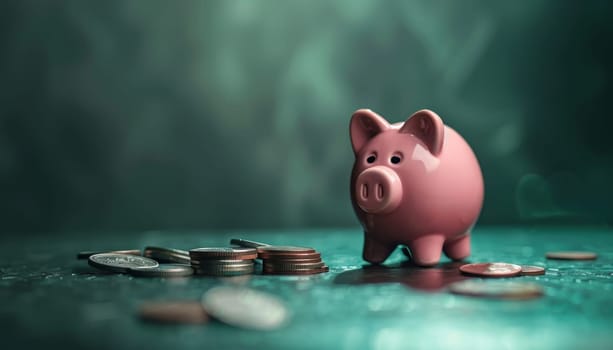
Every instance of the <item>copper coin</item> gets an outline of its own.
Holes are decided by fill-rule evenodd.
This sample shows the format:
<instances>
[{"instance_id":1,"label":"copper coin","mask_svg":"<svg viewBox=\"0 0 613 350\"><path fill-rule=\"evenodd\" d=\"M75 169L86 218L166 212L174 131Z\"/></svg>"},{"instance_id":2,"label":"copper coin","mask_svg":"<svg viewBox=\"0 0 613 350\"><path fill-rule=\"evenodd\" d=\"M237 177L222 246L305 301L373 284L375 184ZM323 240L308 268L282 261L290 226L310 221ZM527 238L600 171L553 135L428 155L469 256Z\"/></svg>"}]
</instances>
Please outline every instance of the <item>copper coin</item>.
<instances>
[{"instance_id":1,"label":"copper coin","mask_svg":"<svg viewBox=\"0 0 613 350\"><path fill-rule=\"evenodd\" d=\"M263 265L263 269L268 269L280 271L290 271L298 269L312 269L321 268L325 265L323 261L306 263L299 263L281 262L273 263L265 261Z\"/></svg>"},{"instance_id":2,"label":"copper coin","mask_svg":"<svg viewBox=\"0 0 613 350\"><path fill-rule=\"evenodd\" d=\"M459 267L459 270L464 273L467 274L485 277L509 277L516 276L520 274L522 270L521 266L513 264L498 262L500 263L482 263L466 264Z\"/></svg>"},{"instance_id":3,"label":"copper coin","mask_svg":"<svg viewBox=\"0 0 613 350\"><path fill-rule=\"evenodd\" d=\"M307 275L323 273L329 272L329 267L325 265L323 267L314 269L296 269L289 271L264 270L263 271L264 274L279 275Z\"/></svg>"},{"instance_id":4,"label":"copper coin","mask_svg":"<svg viewBox=\"0 0 613 350\"><path fill-rule=\"evenodd\" d=\"M522 265L521 268L522 268L521 275L544 275L546 270L542 267L536 266Z\"/></svg>"},{"instance_id":5,"label":"copper coin","mask_svg":"<svg viewBox=\"0 0 613 350\"><path fill-rule=\"evenodd\" d=\"M129 250L124 250L102 251L83 251L78 253L77 255L77 259L82 260L88 259L91 256L97 254L107 253L122 254L139 256L141 255L141 251L137 249L131 249Z\"/></svg>"},{"instance_id":6,"label":"copper coin","mask_svg":"<svg viewBox=\"0 0 613 350\"><path fill-rule=\"evenodd\" d=\"M453 283L449 286L450 293L465 295L465 296L482 297L508 299L514 299L518 300L525 299L530 299L542 296L544 292L541 286L533 283L502 281L490 281L467 280Z\"/></svg>"},{"instance_id":7,"label":"copper coin","mask_svg":"<svg viewBox=\"0 0 613 350\"><path fill-rule=\"evenodd\" d=\"M205 323L209 320L208 316L200 302L192 301L175 301L173 302L149 302L142 305L139 310L140 317L144 320L165 323L200 324Z\"/></svg>"},{"instance_id":8,"label":"copper coin","mask_svg":"<svg viewBox=\"0 0 613 350\"><path fill-rule=\"evenodd\" d=\"M262 252L258 253L258 259L278 260L311 259L309 260L317 259L321 259L321 256L319 252L286 252L277 252L272 254L268 252Z\"/></svg>"},{"instance_id":9,"label":"copper coin","mask_svg":"<svg viewBox=\"0 0 613 350\"><path fill-rule=\"evenodd\" d=\"M197 260L212 259L216 260L229 259L241 259L239 260L256 259L257 257L257 253L256 249L252 248L241 248L219 247L206 247L202 248L198 248L190 250L189 253L191 259Z\"/></svg>"},{"instance_id":10,"label":"copper coin","mask_svg":"<svg viewBox=\"0 0 613 350\"><path fill-rule=\"evenodd\" d=\"M282 264L286 263L291 264L304 264L322 262L321 257L309 259L293 258L280 258L276 257L278 258L268 259L263 259L264 264L265 263L272 264Z\"/></svg>"},{"instance_id":11,"label":"copper coin","mask_svg":"<svg viewBox=\"0 0 613 350\"><path fill-rule=\"evenodd\" d=\"M266 246L257 247L258 253L266 253L272 255L278 254L295 253L313 253L317 251L312 248L308 247L288 246L280 246L268 245Z\"/></svg>"},{"instance_id":12,"label":"copper coin","mask_svg":"<svg viewBox=\"0 0 613 350\"><path fill-rule=\"evenodd\" d=\"M546 259L563 260L593 260L597 259L597 254L592 252L582 251L559 251L555 252L550 252L546 253Z\"/></svg>"}]
</instances>

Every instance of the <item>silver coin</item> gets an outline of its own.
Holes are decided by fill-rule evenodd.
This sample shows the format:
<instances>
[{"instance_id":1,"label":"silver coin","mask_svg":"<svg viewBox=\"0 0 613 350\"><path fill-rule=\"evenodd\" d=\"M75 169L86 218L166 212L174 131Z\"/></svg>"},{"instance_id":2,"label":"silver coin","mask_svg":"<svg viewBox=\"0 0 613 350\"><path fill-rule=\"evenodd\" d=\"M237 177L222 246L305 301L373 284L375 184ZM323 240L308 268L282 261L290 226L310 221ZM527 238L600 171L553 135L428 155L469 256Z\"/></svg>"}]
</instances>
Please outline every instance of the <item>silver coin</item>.
<instances>
[{"instance_id":1,"label":"silver coin","mask_svg":"<svg viewBox=\"0 0 613 350\"><path fill-rule=\"evenodd\" d=\"M132 268L128 271L131 275L141 277L183 277L192 275L194 271L192 267L188 265L174 264L161 264L157 267L149 268Z\"/></svg>"},{"instance_id":2,"label":"silver coin","mask_svg":"<svg viewBox=\"0 0 613 350\"><path fill-rule=\"evenodd\" d=\"M237 266L215 265L206 265L192 266L194 269L196 274L200 275L223 276L232 276L237 275L250 274L254 273L254 264L248 264L244 265Z\"/></svg>"},{"instance_id":3,"label":"silver coin","mask_svg":"<svg viewBox=\"0 0 613 350\"><path fill-rule=\"evenodd\" d=\"M132 255L140 256L141 254L140 250L136 249L132 249L128 250L118 250L96 251L82 251L77 254L77 259L81 260L85 260L89 258L91 256L96 254L109 253L125 254Z\"/></svg>"},{"instance_id":4,"label":"silver coin","mask_svg":"<svg viewBox=\"0 0 613 350\"><path fill-rule=\"evenodd\" d=\"M260 330L274 330L279 328L288 322L290 315L289 311L283 302L278 298L273 295L250 289L237 287L222 286L212 288L203 295L202 302L203 306L207 313L218 320L230 325L242 328Z\"/></svg>"},{"instance_id":5,"label":"silver coin","mask_svg":"<svg viewBox=\"0 0 613 350\"><path fill-rule=\"evenodd\" d=\"M214 260L232 260L249 259L253 259L257 258L257 250L253 248L247 248L241 247L237 248L225 247L205 247L201 248L196 248L189 251L190 258L196 260L203 260L207 259Z\"/></svg>"},{"instance_id":6,"label":"silver coin","mask_svg":"<svg viewBox=\"0 0 613 350\"><path fill-rule=\"evenodd\" d=\"M201 266L205 265L210 266L216 266L220 265L227 266L245 266L254 264L254 259L240 260L219 260L205 259L203 260L192 260L191 263L194 266Z\"/></svg>"},{"instance_id":7,"label":"silver coin","mask_svg":"<svg viewBox=\"0 0 613 350\"><path fill-rule=\"evenodd\" d=\"M100 254L96 254L89 257L88 262L91 266L101 269L114 272L127 273L132 268L143 268L145 267L152 268L160 266L156 261L145 257L111 253L102 253Z\"/></svg>"},{"instance_id":8,"label":"silver coin","mask_svg":"<svg viewBox=\"0 0 613 350\"><path fill-rule=\"evenodd\" d=\"M256 248L260 247L269 246L269 244L254 241L242 239L237 239L235 238L230 240L230 243L236 245L243 247L252 248Z\"/></svg>"}]
</instances>

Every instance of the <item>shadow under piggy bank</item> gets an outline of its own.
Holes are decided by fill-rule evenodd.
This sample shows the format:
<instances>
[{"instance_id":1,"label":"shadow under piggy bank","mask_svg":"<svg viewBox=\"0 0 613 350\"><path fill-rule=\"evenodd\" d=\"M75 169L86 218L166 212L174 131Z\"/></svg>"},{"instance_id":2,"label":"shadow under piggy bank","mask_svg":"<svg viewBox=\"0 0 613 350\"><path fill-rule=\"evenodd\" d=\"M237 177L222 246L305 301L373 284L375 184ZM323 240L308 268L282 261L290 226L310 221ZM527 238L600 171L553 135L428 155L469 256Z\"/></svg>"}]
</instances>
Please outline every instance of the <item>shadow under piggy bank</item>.
<instances>
[{"instance_id":1,"label":"shadow under piggy bank","mask_svg":"<svg viewBox=\"0 0 613 350\"><path fill-rule=\"evenodd\" d=\"M421 267L414 265L410 260L399 264L389 265L366 265L359 269L345 271L336 276L333 283L338 284L358 285L363 284L394 283L400 283L411 288L423 291L431 292L435 292L445 288L452 283L468 279L469 277L462 275L458 268L467 262L449 262L440 264L433 267Z\"/></svg>"}]
</instances>

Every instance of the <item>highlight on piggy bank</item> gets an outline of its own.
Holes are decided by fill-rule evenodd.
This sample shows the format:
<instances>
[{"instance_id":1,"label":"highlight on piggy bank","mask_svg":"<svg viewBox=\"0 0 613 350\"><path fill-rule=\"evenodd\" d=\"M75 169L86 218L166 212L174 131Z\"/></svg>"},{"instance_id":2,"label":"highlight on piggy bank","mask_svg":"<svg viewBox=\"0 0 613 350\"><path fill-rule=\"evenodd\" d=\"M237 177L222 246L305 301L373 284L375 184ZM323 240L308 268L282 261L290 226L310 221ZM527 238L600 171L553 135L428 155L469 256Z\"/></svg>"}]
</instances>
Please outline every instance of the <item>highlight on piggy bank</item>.
<instances>
[{"instance_id":1,"label":"highlight on piggy bank","mask_svg":"<svg viewBox=\"0 0 613 350\"><path fill-rule=\"evenodd\" d=\"M415 264L422 266L432 266L438 263L442 253L454 260L462 260L470 255L470 235L481 211L484 193L482 173L476 157L471 148L458 132L445 125L440 117L432 111L423 109L413 114L404 122L391 124L378 114L368 109L359 109L352 115L350 123L350 140L356 158L351 175L351 198L354 210L364 230L363 259L374 264L383 263L398 245L406 245Z\"/></svg>"}]
</instances>

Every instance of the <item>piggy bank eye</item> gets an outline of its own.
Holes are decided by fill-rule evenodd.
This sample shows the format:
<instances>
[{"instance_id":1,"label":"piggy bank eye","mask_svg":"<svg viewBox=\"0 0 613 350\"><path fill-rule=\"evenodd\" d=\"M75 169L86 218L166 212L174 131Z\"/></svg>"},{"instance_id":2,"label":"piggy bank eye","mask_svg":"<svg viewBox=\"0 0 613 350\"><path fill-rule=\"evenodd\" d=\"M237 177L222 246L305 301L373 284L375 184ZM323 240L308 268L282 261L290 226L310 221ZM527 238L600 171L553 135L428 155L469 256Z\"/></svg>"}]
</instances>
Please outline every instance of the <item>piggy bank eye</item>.
<instances>
[{"instance_id":1,"label":"piggy bank eye","mask_svg":"<svg viewBox=\"0 0 613 350\"><path fill-rule=\"evenodd\" d=\"M376 159L376 156L374 155L369 155L371 156L367 157L366 161L368 162L366 163L374 163Z\"/></svg>"},{"instance_id":2,"label":"piggy bank eye","mask_svg":"<svg viewBox=\"0 0 613 350\"><path fill-rule=\"evenodd\" d=\"M393 155L390 159L391 163L393 164L397 164L401 162L402 158L400 155Z\"/></svg>"}]
</instances>

